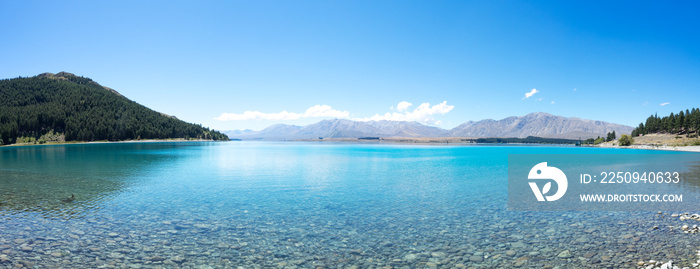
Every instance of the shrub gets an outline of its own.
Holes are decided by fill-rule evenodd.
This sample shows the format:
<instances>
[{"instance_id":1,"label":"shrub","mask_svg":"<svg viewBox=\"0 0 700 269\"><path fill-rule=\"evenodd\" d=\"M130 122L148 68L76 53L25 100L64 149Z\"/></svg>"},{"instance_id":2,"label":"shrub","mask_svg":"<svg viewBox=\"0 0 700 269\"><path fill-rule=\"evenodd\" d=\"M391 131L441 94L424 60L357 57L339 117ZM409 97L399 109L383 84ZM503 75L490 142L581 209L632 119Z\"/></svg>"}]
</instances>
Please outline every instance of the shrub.
<instances>
[{"instance_id":1,"label":"shrub","mask_svg":"<svg viewBox=\"0 0 700 269\"><path fill-rule=\"evenodd\" d=\"M628 135L624 134L623 134L618 141L619 145L622 146L629 146L633 144L634 142L633 138Z\"/></svg>"}]
</instances>

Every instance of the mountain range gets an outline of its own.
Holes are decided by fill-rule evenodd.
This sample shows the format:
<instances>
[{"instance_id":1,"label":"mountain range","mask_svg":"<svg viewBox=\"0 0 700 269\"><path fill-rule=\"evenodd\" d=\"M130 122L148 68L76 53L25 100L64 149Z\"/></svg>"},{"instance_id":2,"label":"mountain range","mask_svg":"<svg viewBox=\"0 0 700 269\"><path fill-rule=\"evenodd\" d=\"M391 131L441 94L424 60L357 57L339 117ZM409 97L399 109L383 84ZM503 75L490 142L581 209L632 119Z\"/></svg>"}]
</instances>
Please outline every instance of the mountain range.
<instances>
[{"instance_id":1,"label":"mountain range","mask_svg":"<svg viewBox=\"0 0 700 269\"><path fill-rule=\"evenodd\" d=\"M604 137L609 132L615 131L618 135L631 133L634 127L600 121L560 116L539 112L525 115L508 117L500 120L489 119L478 121L469 121L449 130L421 124L417 122L397 121L356 121L344 119L323 120L317 123L303 126L276 124L259 131L245 130L237 130L224 132L231 138L247 140L289 140L331 138L391 137L471 137L475 138L488 137L511 137L524 138L530 136L553 138L583 139L592 138L599 136Z\"/></svg>"}]
</instances>

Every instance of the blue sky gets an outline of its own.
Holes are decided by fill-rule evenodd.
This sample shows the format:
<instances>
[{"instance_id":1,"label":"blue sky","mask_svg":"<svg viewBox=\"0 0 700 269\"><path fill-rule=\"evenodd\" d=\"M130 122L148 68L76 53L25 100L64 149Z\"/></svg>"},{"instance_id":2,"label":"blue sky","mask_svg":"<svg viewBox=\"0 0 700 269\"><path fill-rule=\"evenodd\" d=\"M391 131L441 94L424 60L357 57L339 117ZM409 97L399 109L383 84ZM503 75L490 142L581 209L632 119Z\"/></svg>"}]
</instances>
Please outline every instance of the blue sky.
<instances>
[{"instance_id":1,"label":"blue sky","mask_svg":"<svg viewBox=\"0 0 700 269\"><path fill-rule=\"evenodd\" d=\"M468 120L495 119L536 112L608 121L635 126L653 112L664 115L700 105L700 24L696 14L700 4L689 2L602 1L181 1L95 1L73 2L37 1L0 1L0 24L3 28L0 46L0 77L32 76L44 72L65 71L88 77L152 109L220 130L241 129L260 129L275 123L304 125L327 118L416 120L449 129Z\"/></svg>"}]
</instances>

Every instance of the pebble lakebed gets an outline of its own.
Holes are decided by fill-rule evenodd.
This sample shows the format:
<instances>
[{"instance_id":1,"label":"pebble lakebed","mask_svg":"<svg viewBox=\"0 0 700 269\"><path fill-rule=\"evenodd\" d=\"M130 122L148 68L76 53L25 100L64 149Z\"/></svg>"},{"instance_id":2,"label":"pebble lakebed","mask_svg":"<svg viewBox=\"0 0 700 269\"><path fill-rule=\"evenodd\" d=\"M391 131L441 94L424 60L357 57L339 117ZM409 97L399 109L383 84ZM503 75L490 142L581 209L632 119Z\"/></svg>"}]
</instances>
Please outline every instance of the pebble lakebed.
<instances>
[{"instance_id":1,"label":"pebble lakebed","mask_svg":"<svg viewBox=\"0 0 700 269\"><path fill-rule=\"evenodd\" d=\"M507 210L506 173L506 154L523 153L613 152L607 149L591 149L531 147L414 147L284 144L181 144L86 145L4 149L3 154L3 184L0 192L0 268L418 268L619 268L692 267L698 258L698 217L684 212L605 212L520 212ZM683 186L689 192L695 192L695 180Z\"/></svg>"},{"instance_id":2,"label":"pebble lakebed","mask_svg":"<svg viewBox=\"0 0 700 269\"><path fill-rule=\"evenodd\" d=\"M210 205L173 214L143 211L135 204L132 210L121 210L119 216L102 209L91 217L68 218L39 216L34 213L5 214L0 224L0 267L63 268L470 268L571 268L575 267L610 268L660 267L662 261L673 260L674 264L689 267L695 262L699 238L690 231L697 220L678 213L633 212L507 212L505 208L476 206L466 211L455 211L450 208L436 208L408 207L382 213L371 210L345 210L340 206L318 205L315 211L303 206L290 212L275 212L264 206L245 205L239 210L224 209L227 205ZM210 215L217 206L228 213Z\"/></svg>"}]
</instances>

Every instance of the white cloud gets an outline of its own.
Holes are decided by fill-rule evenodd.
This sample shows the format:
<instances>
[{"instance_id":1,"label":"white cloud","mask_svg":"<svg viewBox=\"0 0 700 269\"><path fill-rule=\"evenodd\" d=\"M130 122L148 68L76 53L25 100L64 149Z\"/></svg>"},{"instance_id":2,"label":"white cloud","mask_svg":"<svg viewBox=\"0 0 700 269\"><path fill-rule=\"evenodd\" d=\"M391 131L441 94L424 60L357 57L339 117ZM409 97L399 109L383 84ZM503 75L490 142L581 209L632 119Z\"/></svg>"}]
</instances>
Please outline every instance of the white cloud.
<instances>
[{"instance_id":1,"label":"white cloud","mask_svg":"<svg viewBox=\"0 0 700 269\"><path fill-rule=\"evenodd\" d=\"M670 104L670 102L663 102L665 103L661 103L660 106L665 106Z\"/></svg>"},{"instance_id":2,"label":"white cloud","mask_svg":"<svg viewBox=\"0 0 700 269\"><path fill-rule=\"evenodd\" d=\"M349 117L349 112L336 110L327 105L316 105L311 107L310 107L303 113L297 113L285 111L277 113L265 113L257 111L246 111L240 114L232 113L223 113L214 119L222 121L256 120L296 120L301 118L320 117L347 118Z\"/></svg>"},{"instance_id":3,"label":"white cloud","mask_svg":"<svg viewBox=\"0 0 700 269\"><path fill-rule=\"evenodd\" d=\"M336 110L327 105L316 105L308 108L304 113L297 113L285 111L277 113L265 113L257 111L246 111L240 114L234 113L223 113L215 120L226 121L259 120L274 120L278 121L289 120L297 120L303 118L325 117L332 118L350 118L350 113L347 111L342 111ZM377 121L381 120L402 121L415 121L428 124L441 124L441 121L433 119L434 115L443 115L451 111L455 107L452 105L447 105L446 101L432 106L428 103L423 103L417 107L412 111L407 110L412 104L403 100L396 107L397 112L389 112L382 115L376 113L373 117L357 118L352 118L352 120L363 121Z\"/></svg>"},{"instance_id":4,"label":"white cloud","mask_svg":"<svg viewBox=\"0 0 700 269\"><path fill-rule=\"evenodd\" d=\"M315 106L308 108L302 117L326 117L341 118L345 118L349 117L349 111L341 111L333 109L331 106L325 105L315 105Z\"/></svg>"},{"instance_id":5,"label":"white cloud","mask_svg":"<svg viewBox=\"0 0 700 269\"><path fill-rule=\"evenodd\" d=\"M397 105L397 110L400 105L405 110L401 113L396 112L390 113L385 113L384 115L376 114L372 117L360 118L355 118L352 120L365 121L377 121L381 120L400 121L415 121L430 124L439 124L442 122L433 118L434 115L443 115L451 111L455 107L452 105L447 105L445 101L431 107L429 103L423 103L417 107L412 111L408 111L405 109L409 106L401 105L408 102L402 102Z\"/></svg>"},{"instance_id":6,"label":"white cloud","mask_svg":"<svg viewBox=\"0 0 700 269\"><path fill-rule=\"evenodd\" d=\"M412 106L412 103L407 102L405 101L401 101L396 107L397 110L400 111L404 111L408 109L408 107Z\"/></svg>"},{"instance_id":7,"label":"white cloud","mask_svg":"<svg viewBox=\"0 0 700 269\"><path fill-rule=\"evenodd\" d=\"M551 104L555 104L555 101L551 101Z\"/></svg>"},{"instance_id":8,"label":"white cloud","mask_svg":"<svg viewBox=\"0 0 700 269\"><path fill-rule=\"evenodd\" d=\"M574 87L573 91L577 91L576 87L575 89Z\"/></svg>"},{"instance_id":9,"label":"white cloud","mask_svg":"<svg viewBox=\"0 0 700 269\"><path fill-rule=\"evenodd\" d=\"M526 93L525 92L525 97L522 98L522 100L529 98L535 94L540 92L539 91L533 88L532 90Z\"/></svg>"},{"instance_id":10,"label":"white cloud","mask_svg":"<svg viewBox=\"0 0 700 269\"><path fill-rule=\"evenodd\" d=\"M301 116L301 114L284 111L277 113L265 113L257 111L246 111L240 114L232 113L223 113L218 117L214 118L223 121L228 121L251 120L261 120L259 119L268 120L290 120L299 119Z\"/></svg>"}]
</instances>

